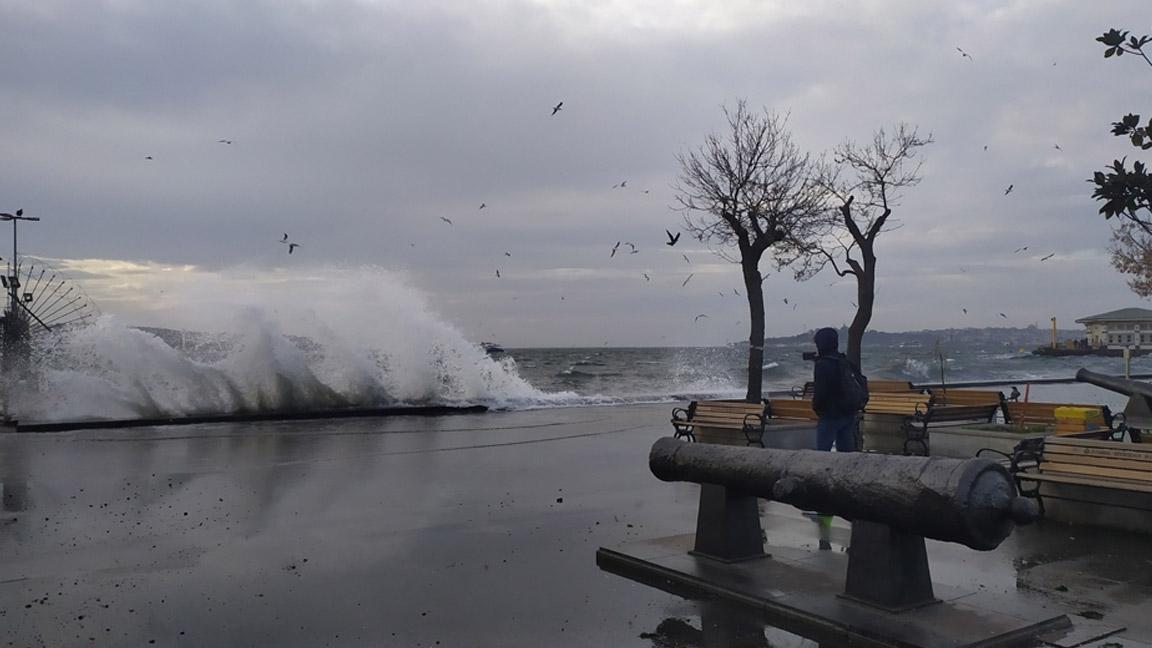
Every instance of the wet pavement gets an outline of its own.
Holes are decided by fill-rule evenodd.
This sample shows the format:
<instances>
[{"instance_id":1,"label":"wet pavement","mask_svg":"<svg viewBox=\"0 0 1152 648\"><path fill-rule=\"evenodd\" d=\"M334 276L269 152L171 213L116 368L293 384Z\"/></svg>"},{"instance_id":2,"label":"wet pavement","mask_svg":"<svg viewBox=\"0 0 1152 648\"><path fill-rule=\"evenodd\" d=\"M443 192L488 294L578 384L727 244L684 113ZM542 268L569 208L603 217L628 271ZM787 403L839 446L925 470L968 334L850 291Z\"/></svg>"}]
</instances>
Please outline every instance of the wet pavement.
<instances>
[{"instance_id":1,"label":"wet pavement","mask_svg":"<svg viewBox=\"0 0 1152 648\"><path fill-rule=\"evenodd\" d=\"M651 441L669 433L668 405L564 409L438 417L244 424L0 436L0 478L4 492L0 531L0 646L705 646L700 605L600 571L595 564L596 548L692 531L698 497L695 485L659 483L646 469ZM1052 525L1022 529L996 552L978 553L959 546L928 542L935 581L971 590L1015 592L1031 601L1073 614L1082 622L1126 627L1125 639L1152 643L1152 555L1149 538ZM771 544L815 550L817 526L788 506L766 505L764 522ZM806 645L806 640L768 628L731 645ZM834 552L843 550L850 530L838 519L832 533Z\"/></svg>"}]
</instances>

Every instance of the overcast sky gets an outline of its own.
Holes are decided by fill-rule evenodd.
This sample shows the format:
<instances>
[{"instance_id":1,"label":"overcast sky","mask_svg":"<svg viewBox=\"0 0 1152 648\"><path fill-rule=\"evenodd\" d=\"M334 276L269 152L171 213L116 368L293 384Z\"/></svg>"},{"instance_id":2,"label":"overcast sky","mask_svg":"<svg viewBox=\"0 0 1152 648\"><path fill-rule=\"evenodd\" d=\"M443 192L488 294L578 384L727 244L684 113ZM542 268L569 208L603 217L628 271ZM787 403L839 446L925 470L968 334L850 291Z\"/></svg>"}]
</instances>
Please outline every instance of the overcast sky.
<instances>
[{"instance_id":1,"label":"overcast sky","mask_svg":"<svg viewBox=\"0 0 1152 648\"><path fill-rule=\"evenodd\" d=\"M156 303L171 281L220 282L233 298L259 292L271 278L345 276L331 269L378 265L381 281L402 281L423 292L432 308L474 340L495 339L512 346L712 344L746 339L748 316L738 269L687 236L667 248L664 229L681 230L682 215L673 210L677 157L723 126L720 105L742 99L788 115L796 143L816 154L885 126L908 121L936 139L924 152L923 184L909 191L893 215L903 226L881 237L875 328L888 330L1060 322L1126 306L1146 306L1108 265L1108 232L1085 178L1132 149L1109 134L1109 123L1126 113L1152 111L1152 69L1135 57L1105 60L1095 37L1111 27L1152 32L1148 1L682 0L325 1L321 0L0 0L0 210L22 208L44 221L21 229L22 248L72 270L101 308L142 324L165 324ZM786 273L765 281L769 336L851 321L855 287L827 272L799 285ZM639 253L608 255L616 241L633 241ZM278 240L285 231L301 246L290 257ZM389 309L368 299L355 308Z\"/></svg>"}]
</instances>

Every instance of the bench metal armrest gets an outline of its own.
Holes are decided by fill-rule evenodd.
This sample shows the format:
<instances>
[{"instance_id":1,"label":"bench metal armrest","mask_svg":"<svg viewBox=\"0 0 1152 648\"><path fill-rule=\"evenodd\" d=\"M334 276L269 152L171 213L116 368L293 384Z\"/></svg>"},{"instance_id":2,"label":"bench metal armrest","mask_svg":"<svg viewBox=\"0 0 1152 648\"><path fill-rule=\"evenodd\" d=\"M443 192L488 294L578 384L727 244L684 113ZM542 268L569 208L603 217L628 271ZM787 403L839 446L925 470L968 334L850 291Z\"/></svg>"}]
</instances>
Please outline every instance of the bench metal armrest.
<instances>
[{"instance_id":1,"label":"bench metal armrest","mask_svg":"<svg viewBox=\"0 0 1152 648\"><path fill-rule=\"evenodd\" d=\"M689 422L689 413L687 409L679 407L675 407L672 412L672 417L674 420L674 422Z\"/></svg>"}]
</instances>

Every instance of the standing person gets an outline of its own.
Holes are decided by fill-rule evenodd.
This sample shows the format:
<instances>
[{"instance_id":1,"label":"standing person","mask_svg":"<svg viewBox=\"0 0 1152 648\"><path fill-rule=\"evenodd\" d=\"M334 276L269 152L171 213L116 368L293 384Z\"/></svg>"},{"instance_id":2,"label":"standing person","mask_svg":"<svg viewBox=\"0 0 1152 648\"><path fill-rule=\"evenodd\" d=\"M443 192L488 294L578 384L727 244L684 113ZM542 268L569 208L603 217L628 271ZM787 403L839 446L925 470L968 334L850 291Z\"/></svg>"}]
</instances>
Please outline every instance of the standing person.
<instances>
[{"instance_id":1,"label":"standing person","mask_svg":"<svg viewBox=\"0 0 1152 648\"><path fill-rule=\"evenodd\" d=\"M813 335L818 352L815 359L812 409L818 415L817 430L817 450L830 451L834 445L838 452L853 452L858 450L856 441L859 409L863 406L857 389L846 383L859 373L849 365L846 356L838 351L838 332L832 328L821 328Z\"/></svg>"}]
</instances>

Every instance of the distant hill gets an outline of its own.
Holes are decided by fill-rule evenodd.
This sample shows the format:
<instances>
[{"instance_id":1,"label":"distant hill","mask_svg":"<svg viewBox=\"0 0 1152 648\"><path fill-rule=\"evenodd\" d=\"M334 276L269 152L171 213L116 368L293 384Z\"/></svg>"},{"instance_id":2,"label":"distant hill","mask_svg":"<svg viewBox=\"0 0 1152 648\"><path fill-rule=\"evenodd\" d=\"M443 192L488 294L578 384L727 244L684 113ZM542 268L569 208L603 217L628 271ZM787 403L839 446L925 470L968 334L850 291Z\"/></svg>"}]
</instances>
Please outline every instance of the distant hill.
<instances>
[{"instance_id":1,"label":"distant hill","mask_svg":"<svg viewBox=\"0 0 1152 648\"><path fill-rule=\"evenodd\" d=\"M1014 349L1023 348L1029 349L1048 344L1051 339L1051 330L1032 326L1023 328L1003 327L937 329L899 332L867 330L862 343L867 347L917 346L932 347L937 343L981 346L991 348L1005 347ZM766 338L765 345L811 345L813 330L792 336ZM1065 340L1083 337L1083 330L1057 330L1058 339ZM847 327L840 327L839 332L842 346L847 337Z\"/></svg>"}]
</instances>

